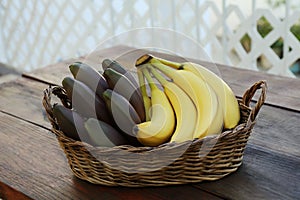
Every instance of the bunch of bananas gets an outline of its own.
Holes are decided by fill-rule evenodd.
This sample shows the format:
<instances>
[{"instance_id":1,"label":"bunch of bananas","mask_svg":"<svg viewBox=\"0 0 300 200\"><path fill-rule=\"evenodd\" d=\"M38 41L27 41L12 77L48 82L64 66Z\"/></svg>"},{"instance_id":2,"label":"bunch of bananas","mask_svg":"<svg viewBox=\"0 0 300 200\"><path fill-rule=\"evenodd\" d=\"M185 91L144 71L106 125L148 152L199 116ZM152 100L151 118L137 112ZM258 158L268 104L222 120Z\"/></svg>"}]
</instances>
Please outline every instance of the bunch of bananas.
<instances>
[{"instance_id":1,"label":"bunch of bananas","mask_svg":"<svg viewBox=\"0 0 300 200\"><path fill-rule=\"evenodd\" d=\"M240 119L239 105L232 91L224 81L215 74L207 69L194 63L177 63L147 54L139 58L136 62L138 80L124 67L114 60L106 59L102 62L103 73L82 62L75 62L69 66L72 76L63 78L62 87L70 102L70 108L57 104L53 105L53 115L61 131L65 133L68 137L88 143L94 146L101 146L110 147L127 144L134 146L156 146L168 142L181 142L220 133L225 129L235 128Z\"/></svg>"},{"instance_id":2,"label":"bunch of bananas","mask_svg":"<svg viewBox=\"0 0 300 200\"><path fill-rule=\"evenodd\" d=\"M173 62L147 54L139 58L136 62L136 66L138 69L139 80L142 88L141 90L144 102L146 116L149 121L138 124L135 128L139 141L143 144L150 146L155 146L167 142L181 142L211 135L219 134L225 129L232 129L237 125L240 119L240 112L238 102L230 87L218 76L203 66L191 62L179 63ZM144 76L148 82L151 92L151 101L146 90ZM151 76L151 74L164 89L160 90Z\"/></svg>"}]
</instances>

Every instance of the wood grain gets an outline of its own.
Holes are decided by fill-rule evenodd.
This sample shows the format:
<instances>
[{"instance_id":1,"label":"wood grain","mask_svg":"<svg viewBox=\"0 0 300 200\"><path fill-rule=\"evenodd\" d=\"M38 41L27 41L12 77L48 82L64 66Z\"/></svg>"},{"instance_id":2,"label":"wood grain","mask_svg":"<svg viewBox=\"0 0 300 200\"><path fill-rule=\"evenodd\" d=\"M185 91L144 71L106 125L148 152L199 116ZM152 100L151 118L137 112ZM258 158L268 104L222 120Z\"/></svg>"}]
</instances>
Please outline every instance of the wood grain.
<instances>
[{"instance_id":1,"label":"wood grain","mask_svg":"<svg viewBox=\"0 0 300 200\"><path fill-rule=\"evenodd\" d=\"M87 63L88 64L98 71L103 71L102 68L101 64L104 58L110 58L115 59L114 55L121 55L127 52L132 50L126 46L118 46L118 48L111 48L99 50L91 53L92 54L87 55L84 57L73 58L69 59L43 67L28 73L23 73L22 75L27 78L33 79L47 84L60 85L62 81L65 76L72 76L72 75L69 70L69 65L74 62L78 61Z\"/></svg>"},{"instance_id":2,"label":"wood grain","mask_svg":"<svg viewBox=\"0 0 300 200\"><path fill-rule=\"evenodd\" d=\"M222 195L223 198L228 199L246 199L244 200L262 199L291 200L298 199L300 195L300 184L299 186L300 170L299 166L300 162L300 159L292 156L282 155L265 148L258 147L254 145L248 145L245 152L242 166L234 173L217 181L198 184L195 186L218 195Z\"/></svg>"},{"instance_id":3,"label":"wood grain","mask_svg":"<svg viewBox=\"0 0 300 200\"><path fill-rule=\"evenodd\" d=\"M202 197L206 199L220 199L220 198L189 185L172 187L150 188L128 188L106 187L98 185L94 185L78 179L74 177L69 168L64 153L60 148L54 135L48 131L44 129L2 113L0 113L0 171L0 185L7 185L16 189L26 195L34 199L126 199L181 199L186 196L186 199L193 199L196 197ZM3 191L4 186L0 186L0 193L4 199L9 198L9 194Z\"/></svg>"},{"instance_id":4,"label":"wood grain","mask_svg":"<svg viewBox=\"0 0 300 200\"><path fill-rule=\"evenodd\" d=\"M2 111L30 121L45 127L52 128L45 114L43 106L42 107L43 90L49 86L36 81L23 78L18 79L18 80L1 84L0 85L0 111Z\"/></svg>"},{"instance_id":5,"label":"wood grain","mask_svg":"<svg viewBox=\"0 0 300 200\"><path fill-rule=\"evenodd\" d=\"M13 188L1 182L0 183L0 198L1 200L4 199L2 200L8 199L6 200L10 199L25 200L29 200L33 199L29 197Z\"/></svg>"},{"instance_id":6,"label":"wood grain","mask_svg":"<svg viewBox=\"0 0 300 200\"><path fill-rule=\"evenodd\" d=\"M257 117L257 122L249 139L248 143L251 144L272 150L272 152L277 152L288 156L292 155L300 158L300 133L300 112L292 112L281 108L277 108L270 106L264 105Z\"/></svg>"}]
</instances>

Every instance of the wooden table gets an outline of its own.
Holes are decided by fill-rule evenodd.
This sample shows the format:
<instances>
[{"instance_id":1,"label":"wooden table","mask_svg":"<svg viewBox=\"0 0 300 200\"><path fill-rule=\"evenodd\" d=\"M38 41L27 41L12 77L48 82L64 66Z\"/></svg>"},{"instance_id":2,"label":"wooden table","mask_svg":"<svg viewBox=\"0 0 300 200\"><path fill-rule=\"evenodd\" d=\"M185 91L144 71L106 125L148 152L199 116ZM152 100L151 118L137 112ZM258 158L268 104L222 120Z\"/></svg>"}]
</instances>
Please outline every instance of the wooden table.
<instances>
[{"instance_id":1,"label":"wooden table","mask_svg":"<svg viewBox=\"0 0 300 200\"><path fill-rule=\"evenodd\" d=\"M50 84L60 84L63 77L70 74L67 66L72 62L85 59L77 58L54 64L23 75L23 77L11 82L0 84L0 195L0 199L114 199L286 199L300 199L300 83L300 79L287 78L221 65L217 65L223 79L231 86L238 97L242 96L245 90L255 82L261 80L266 80L268 84L267 99L259 114L257 123L249 139L243 159L243 163L237 171L217 181L205 182L177 186L138 188L110 187L90 184L75 177L68 166L66 158L57 141L55 136L49 131L51 127L45 115L42 105L43 90ZM100 63L105 58L112 58L127 66L132 66L136 58L145 52L140 50L135 51L131 48L124 46L119 46L102 50L88 56L90 64L101 70ZM211 63L196 61L209 68L213 67ZM171 59L170 55L160 55L166 58Z\"/></svg>"}]
</instances>

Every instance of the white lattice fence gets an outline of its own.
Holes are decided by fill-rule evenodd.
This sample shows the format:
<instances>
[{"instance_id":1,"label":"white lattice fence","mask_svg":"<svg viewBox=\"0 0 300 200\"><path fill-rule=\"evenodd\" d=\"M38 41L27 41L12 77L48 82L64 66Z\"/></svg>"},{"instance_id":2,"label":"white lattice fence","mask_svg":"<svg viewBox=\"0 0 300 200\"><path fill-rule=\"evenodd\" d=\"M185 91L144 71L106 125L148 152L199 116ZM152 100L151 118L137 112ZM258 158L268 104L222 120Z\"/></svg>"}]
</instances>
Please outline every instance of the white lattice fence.
<instances>
[{"instance_id":1,"label":"white lattice fence","mask_svg":"<svg viewBox=\"0 0 300 200\"><path fill-rule=\"evenodd\" d=\"M299 58L300 48L300 44L295 35L290 32L290 29L292 25L299 21L300 13L296 12L292 15L282 20L275 18L269 10L263 10L259 9L250 17L245 19L244 15L239 14L240 19L243 21L240 28L233 32L229 32L228 37L229 38L228 43L227 51L229 54L231 50L234 49L238 56L238 62L234 64L240 67L245 67L251 69L257 69L257 60L263 56L263 58L268 60L270 66L265 67L271 67L269 72L283 75L292 76L291 72L289 69L290 66L296 62ZM273 30L263 37L257 32L256 26L256 22L263 17L266 18L269 23L273 26ZM284 52L284 56L281 58L271 47L278 39L283 39L284 44L291 50ZM248 35L251 40L251 50L248 52L244 49L240 42L240 41L244 35Z\"/></svg>"},{"instance_id":2,"label":"white lattice fence","mask_svg":"<svg viewBox=\"0 0 300 200\"><path fill-rule=\"evenodd\" d=\"M102 43L104 48L114 44L125 44L139 47L159 43L171 48L174 53L191 52L187 43L174 35L170 36L159 35L157 31L153 31L153 35L149 37L130 35L126 37L117 37L109 42L102 42L111 37L132 29L148 27L158 27L179 32L193 39L202 45L213 61L255 70L262 69L260 65L267 59L267 66L263 69L271 73L292 76L290 66L300 59L300 43L290 29L294 25L300 22L300 12L287 9L283 20L279 19L269 10L256 8L256 1L248 1L252 6L252 14L245 14L242 9L236 5L231 5L225 0L221 1L189 0L167 0L163 1L157 0L71 0L32 0L28 1L10 0L2 0L0 9L1 21L1 35L2 42L0 60L23 71L28 71L59 60L86 54ZM263 38L257 29L258 22L263 16L273 29ZM284 41L283 50L283 55L279 56L274 52L272 45L279 39ZM247 50L240 42L246 35L250 40L250 46ZM203 57L192 53L192 57ZM231 23L234 18L235 23Z\"/></svg>"}]
</instances>

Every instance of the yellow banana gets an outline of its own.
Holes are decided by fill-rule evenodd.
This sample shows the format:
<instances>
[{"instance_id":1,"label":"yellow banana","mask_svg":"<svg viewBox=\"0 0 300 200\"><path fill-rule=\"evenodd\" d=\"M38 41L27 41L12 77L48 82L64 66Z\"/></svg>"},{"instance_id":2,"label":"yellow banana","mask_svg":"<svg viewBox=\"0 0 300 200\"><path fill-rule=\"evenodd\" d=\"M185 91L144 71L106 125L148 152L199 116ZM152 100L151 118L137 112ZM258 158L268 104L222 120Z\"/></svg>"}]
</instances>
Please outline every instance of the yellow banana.
<instances>
[{"instance_id":1,"label":"yellow banana","mask_svg":"<svg viewBox=\"0 0 300 200\"><path fill-rule=\"evenodd\" d=\"M149 121L150 119L150 114L151 114L150 112L151 102L150 98L147 93L145 82L144 76L142 72L141 68L138 68L137 71L139 83L141 91L142 97L144 102L145 112L145 117L146 121Z\"/></svg>"},{"instance_id":2,"label":"yellow banana","mask_svg":"<svg viewBox=\"0 0 300 200\"><path fill-rule=\"evenodd\" d=\"M151 106L152 104L151 110L152 114L151 115L151 120L149 121L138 124L135 126L134 130L139 141L143 144L147 146L157 146L163 143L168 141L173 133L175 125L175 116L171 105L167 97L164 92L157 87L149 73L148 69L144 68L143 72L149 84L151 91Z\"/></svg>"},{"instance_id":3,"label":"yellow banana","mask_svg":"<svg viewBox=\"0 0 300 200\"><path fill-rule=\"evenodd\" d=\"M164 91L172 105L175 113L176 119L176 127L174 132L171 138L170 142L182 142L193 139L193 135L196 124L197 115L196 108L192 101L189 97L182 89L172 82L166 80L157 70L150 66L150 71L163 87Z\"/></svg>"},{"instance_id":4,"label":"yellow banana","mask_svg":"<svg viewBox=\"0 0 300 200\"><path fill-rule=\"evenodd\" d=\"M207 132L206 136L219 134L222 132L224 123L223 118L223 108L222 108L218 98L214 90L209 86L209 89L212 96L214 96L212 99L214 107L213 108L214 117L212 122Z\"/></svg>"},{"instance_id":5,"label":"yellow banana","mask_svg":"<svg viewBox=\"0 0 300 200\"><path fill-rule=\"evenodd\" d=\"M212 98L216 97L211 94L211 90L210 90L208 85L200 78L191 72L184 70L175 70L163 64L157 60L153 59L148 55L144 55L137 60L136 65L140 65L145 63L149 63L153 65L153 66L161 71L173 80L173 82L183 89L188 95L192 100L196 107L197 115L196 127L194 131L193 138L201 138L206 135L215 115L213 102Z\"/></svg>"},{"instance_id":6,"label":"yellow banana","mask_svg":"<svg viewBox=\"0 0 300 200\"><path fill-rule=\"evenodd\" d=\"M180 63L178 63L166 60L156 57L153 58L157 60L164 64L176 69L181 69L192 72L196 75L200 77L211 86L216 93L218 97L219 103L223 109L224 127L226 129L230 129L235 127L238 123L240 119L240 114L239 105L237 100L233 92L226 82L214 73L206 68L198 64L190 62Z\"/></svg>"}]
</instances>

